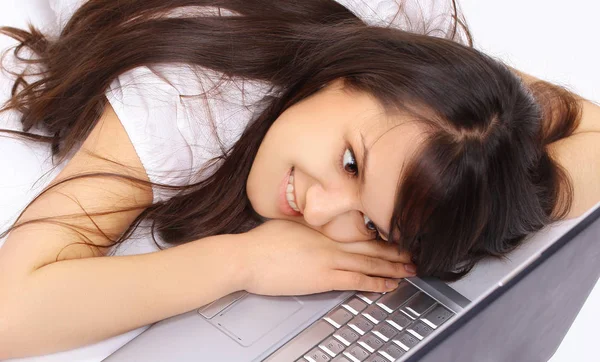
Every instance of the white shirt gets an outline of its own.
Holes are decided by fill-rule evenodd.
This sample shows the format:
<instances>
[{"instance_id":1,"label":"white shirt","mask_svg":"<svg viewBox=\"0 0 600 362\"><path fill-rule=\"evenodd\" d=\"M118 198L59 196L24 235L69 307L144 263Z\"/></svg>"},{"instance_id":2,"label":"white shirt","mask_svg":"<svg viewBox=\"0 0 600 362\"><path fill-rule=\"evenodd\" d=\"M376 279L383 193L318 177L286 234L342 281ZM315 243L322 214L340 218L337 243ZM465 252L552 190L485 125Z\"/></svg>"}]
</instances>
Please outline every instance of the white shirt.
<instances>
[{"instance_id":1,"label":"white shirt","mask_svg":"<svg viewBox=\"0 0 600 362\"><path fill-rule=\"evenodd\" d=\"M219 139L223 141L225 148L229 148L237 141L256 109L252 104L267 95L268 85L257 81L230 81L219 85L224 97L220 99L218 93L210 92L207 100L198 95L215 88L219 82L220 73L205 68L182 65L165 65L158 67L140 67L121 75L113 81L106 93L108 99L122 123L151 181L172 185L184 185L200 179L194 175L210 159L220 155ZM447 28L450 17L439 14L450 14L449 0L405 1L408 17L395 17L398 5L395 0L380 0L367 2L362 0L337 0L370 24L392 22L403 29L411 28L415 31L427 32L421 25L431 18L431 26L442 29ZM63 25L70 15L84 0L69 0L60 4L65 10L57 18ZM153 187L154 201L165 200L170 196L165 190ZM198 80L193 72L194 68L202 75ZM210 124L211 115L215 120L216 129ZM56 1L51 1L55 8L60 7ZM164 74L167 79L162 78L159 73Z\"/></svg>"},{"instance_id":2,"label":"white shirt","mask_svg":"<svg viewBox=\"0 0 600 362\"><path fill-rule=\"evenodd\" d=\"M158 67L140 67L121 75L111 83L106 95L124 127L151 181L172 185L183 185L200 180L194 175L208 160L221 154L219 148L219 137L227 148L232 146L238 139L256 109L252 104L267 94L268 85L260 82L243 81L245 88L241 86L242 81L220 84L225 99L219 100L217 93L208 94L208 102L198 95L213 88L219 81L219 73L210 70L182 65L166 65ZM372 26L392 24L396 27L425 34L430 29L447 29L451 22L451 0L403 0L404 16L398 16L398 0L336 0ZM61 29L73 14L86 0L49 0L50 7L56 14L55 24L49 24L50 28ZM164 190L154 186L154 201L166 200L170 195ZM201 12L214 13L214 7L197 7ZM215 120L217 138L210 123L211 115ZM203 75L197 81L192 69L196 69ZM192 11L188 8L172 15ZM433 31L430 35L443 35ZM160 77L159 72L165 75L167 79Z\"/></svg>"},{"instance_id":3,"label":"white shirt","mask_svg":"<svg viewBox=\"0 0 600 362\"><path fill-rule=\"evenodd\" d=\"M252 104L266 95L268 85L256 81L240 80L224 82L220 86L222 97L210 91L220 78L217 72L197 67L173 64L149 67L140 67L127 72L114 79L105 93L126 131L151 181L173 185L184 185L199 180L197 172L203 167L206 161L221 154L218 139L222 141L226 149L235 143L257 109ZM13 173L3 181L5 198L0 202L0 226L7 226L15 220L17 215L64 167L64 163L54 168L46 145L14 140L5 140L0 146L0 158L4 169ZM403 28L421 32L417 25L432 18L432 26L443 29L449 17L438 15L449 13L450 0L406 0L404 4L410 16L397 18L398 4L396 0L337 0L370 24L385 24L390 23ZM85 0L49 0L49 4L56 14L56 18L41 26L48 32L56 34L75 11ZM10 111L0 116L0 127L11 129L20 129L18 112ZM10 88L15 79L3 75L2 100L8 99ZM153 187L154 201L166 200L170 195L162 189ZM195 69L202 75L198 80L194 75ZM207 90L207 101L199 95ZM215 122L216 129L210 124L212 118ZM413 26L407 27L407 18Z\"/></svg>"},{"instance_id":4,"label":"white shirt","mask_svg":"<svg viewBox=\"0 0 600 362\"><path fill-rule=\"evenodd\" d=\"M260 108L254 104L269 93L270 85L265 82L242 80L220 81L220 73L204 68L170 64L150 67L138 67L119 76L111 83L106 95L125 129L151 181L157 183L181 186L197 181L207 174L197 175L207 161L218 156L235 144L250 120ZM166 200L171 193L154 186L154 201ZM194 75L194 69L198 72L199 76Z\"/></svg>"}]
</instances>

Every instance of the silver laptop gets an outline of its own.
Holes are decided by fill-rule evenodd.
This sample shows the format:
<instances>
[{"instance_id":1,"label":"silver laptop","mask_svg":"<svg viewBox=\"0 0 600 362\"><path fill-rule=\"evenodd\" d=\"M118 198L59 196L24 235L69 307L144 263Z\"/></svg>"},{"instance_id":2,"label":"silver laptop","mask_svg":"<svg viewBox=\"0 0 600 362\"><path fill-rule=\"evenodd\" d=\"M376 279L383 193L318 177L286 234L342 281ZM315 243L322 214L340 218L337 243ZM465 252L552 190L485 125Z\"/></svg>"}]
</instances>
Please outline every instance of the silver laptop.
<instances>
[{"instance_id":1,"label":"silver laptop","mask_svg":"<svg viewBox=\"0 0 600 362\"><path fill-rule=\"evenodd\" d=\"M108 362L125 361L206 361L331 362L447 361L506 361L510 360L545 361L553 354L600 275L600 208L596 207L567 233L489 292L472 302L441 281L433 278L406 278L401 281L397 289L389 293L333 292L297 297L269 297L240 292L229 295L199 309L158 322L104 360ZM588 262L573 265L577 255Z\"/></svg>"}]
</instances>

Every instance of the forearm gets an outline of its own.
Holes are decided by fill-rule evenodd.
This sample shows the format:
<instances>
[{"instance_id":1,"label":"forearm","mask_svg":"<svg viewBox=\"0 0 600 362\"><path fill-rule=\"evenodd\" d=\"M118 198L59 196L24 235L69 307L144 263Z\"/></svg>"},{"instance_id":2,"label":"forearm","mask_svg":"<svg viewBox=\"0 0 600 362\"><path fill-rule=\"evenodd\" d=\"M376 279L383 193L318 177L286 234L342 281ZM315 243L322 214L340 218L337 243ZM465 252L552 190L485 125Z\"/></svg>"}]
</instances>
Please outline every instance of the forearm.
<instances>
[{"instance_id":1,"label":"forearm","mask_svg":"<svg viewBox=\"0 0 600 362\"><path fill-rule=\"evenodd\" d=\"M574 192L572 206L566 218L572 218L580 216L600 201L600 107L587 100L581 99L582 109L580 124L571 136L557 141L549 145L549 149L553 156L569 175Z\"/></svg>"},{"instance_id":2,"label":"forearm","mask_svg":"<svg viewBox=\"0 0 600 362\"><path fill-rule=\"evenodd\" d=\"M600 133L590 132L586 132L573 135L569 137L555 142L549 146L551 152L558 163L565 169L569 176L573 187L573 201L569 212L566 218L573 218L581 215L600 201Z\"/></svg>"},{"instance_id":3,"label":"forearm","mask_svg":"<svg viewBox=\"0 0 600 362\"><path fill-rule=\"evenodd\" d=\"M581 118L578 126L574 133L575 134L587 132L600 132L600 106L578 95L573 93L579 100L581 105ZM535 77L512 68L509 68L513 71L521 78L526 85L528 85L541 80Z\"/></svg>"},{"instance_id":4,"label":"forearm","mask_svg":"<svg viewBox=\"0 0 600 362\"><path fill-rule=\"evenodd\" d=\"M12 288L10 298L0 311L0 360L11 357L43 354L64 350L91 343L194 309L239 289L239 270L232 253L235 249L232 245L234 236L224 235L204 239L154 253L129 256L101 257L61 261L47 265L35 271L20 282L19 289Z\"/></svg>"},{"instance_id":5,"label":"forearm","mask_svg":"<svg viewBox=\"0 0 600 362\"><path fill-rule=\"evenodd\" d=\"M565 169L570 178L574 192L572 206L566 218L573 218L579 216L600 201L600 107L588 100L576 95L581 105L581 112L579 124L572 135L552 143L548 147L555 160ZM534 83L541 80L512 68L510 68L520 76L526 85Z\"/></svg>"}]
</instances>

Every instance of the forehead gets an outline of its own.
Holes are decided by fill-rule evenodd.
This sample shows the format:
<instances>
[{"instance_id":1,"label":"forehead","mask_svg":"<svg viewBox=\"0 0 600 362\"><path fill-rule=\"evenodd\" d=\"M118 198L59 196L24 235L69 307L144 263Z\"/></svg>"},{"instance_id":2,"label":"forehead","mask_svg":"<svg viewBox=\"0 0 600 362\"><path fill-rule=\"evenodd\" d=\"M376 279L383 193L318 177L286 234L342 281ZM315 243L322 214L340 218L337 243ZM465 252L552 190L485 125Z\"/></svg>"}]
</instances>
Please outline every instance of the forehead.
<instances>
[{"instance_id":1,"label":"forehead","mask_svg":"<svg viewBox=\"0 0 600 362\"><path fill-rule=\"evenodd\" d=\"M424 133L422 127L408 115L401 115L387 116L382 113L369 121L365 120L357 124L356 133L360 132L364 137L365 146L369 154L365 176L366 183L361 195L362 202L365 213L378 225L387 230L394 208L396 192L405 167L413 158L420 144L424 139Z\"/></svg>"},{"instance_id":2,"label":"forehead","mask_svg":"<svg viewBox=\"0 0 600 362\"><path fill-rule=\"evenodd\" d=\"M361 92L354 92L345 87L339 79L325 87L325 93L332 97L337 98L335 110L347 133L352 142L355 153L361 155L363 139L369 154L365 176L366 182L361 194L363 210L371 220L387 231L394 207L396 193L403 169L413 157L419 146L425 139L424 125L416 120L416 116L406 112L394 112L394 114L387 114L379 102L371 95ZM326 102L329 110L333 102Z\"/></svg>"}]
</instances>

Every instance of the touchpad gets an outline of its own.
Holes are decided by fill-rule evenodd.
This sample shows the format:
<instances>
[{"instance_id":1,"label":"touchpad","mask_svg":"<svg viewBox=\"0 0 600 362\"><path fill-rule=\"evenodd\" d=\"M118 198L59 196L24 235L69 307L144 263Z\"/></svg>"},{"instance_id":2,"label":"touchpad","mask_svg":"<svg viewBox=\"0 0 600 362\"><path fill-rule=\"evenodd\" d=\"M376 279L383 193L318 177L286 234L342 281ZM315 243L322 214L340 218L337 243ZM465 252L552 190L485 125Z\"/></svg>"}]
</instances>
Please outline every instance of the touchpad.
<instances>
[{"instance_id":1,"label":"touchpad","mask_svg":"<svg viewBox=\"0 0 600 362\"><path fill-rule=\"evenodd\" d=\"M249 346L268 332L280 324L302 308L302 303L297 299L293 297L275 297L247 294L231 307L213 317L210 322L215 325L243 346Z\"/></svg>"}]
</instances>

